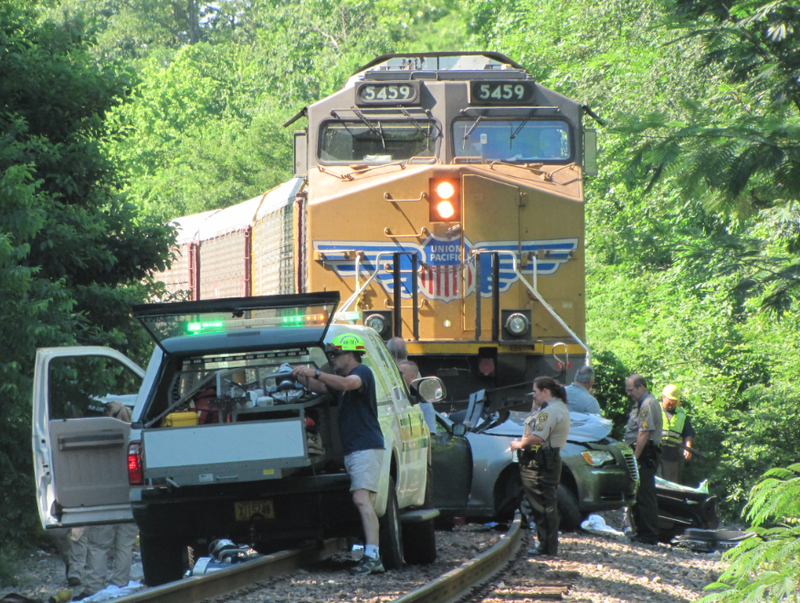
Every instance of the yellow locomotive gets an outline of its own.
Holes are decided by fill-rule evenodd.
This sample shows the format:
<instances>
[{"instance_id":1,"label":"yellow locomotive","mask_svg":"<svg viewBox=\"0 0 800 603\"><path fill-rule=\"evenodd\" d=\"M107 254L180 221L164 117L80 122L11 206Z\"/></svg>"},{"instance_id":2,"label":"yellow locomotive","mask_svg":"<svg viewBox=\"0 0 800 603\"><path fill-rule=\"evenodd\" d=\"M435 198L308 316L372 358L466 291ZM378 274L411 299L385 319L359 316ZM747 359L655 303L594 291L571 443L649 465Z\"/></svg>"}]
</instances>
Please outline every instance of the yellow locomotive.
<instances>
[{"instance_id":1,"label":"yellow locomotive","mask_svg":"<svg viewBox=\"0 0 800 603\"><path fill-rule=\"evenodd\" d=\"M343 301L338 318L370 325L386 339L397 335L406 340L410 357L420 365L422 374L438 375L446 382L451 400L462 400L478 389L494 390L493 403L517 404L535 376L546 373L567 381L567 371L590 359L585 339L584 175L595 170L595 133L582 125L588 108L536 83L519 64L493 51L383 55L357 71L338 92L303 109L286 126L306 117L307 129L294 132L295 180L235 208L180 218L182 257L165 277L168 288L188 290L193 298L340 290Z\"/></svg>"}]
</instances>

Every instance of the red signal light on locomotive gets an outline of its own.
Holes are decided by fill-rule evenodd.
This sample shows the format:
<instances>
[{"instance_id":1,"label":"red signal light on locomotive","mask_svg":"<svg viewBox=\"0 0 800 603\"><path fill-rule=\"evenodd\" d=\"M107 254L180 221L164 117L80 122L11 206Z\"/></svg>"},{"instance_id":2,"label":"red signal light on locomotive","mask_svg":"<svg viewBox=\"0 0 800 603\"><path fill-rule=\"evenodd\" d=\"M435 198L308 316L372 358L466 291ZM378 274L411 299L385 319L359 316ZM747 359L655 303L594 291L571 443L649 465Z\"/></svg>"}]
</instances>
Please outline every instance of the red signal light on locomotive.
<instances>
[{"instance_id":1,"label":"red signal light on locomotive","mask_svg":"<svg viewBox=\"0 0 800 603\"><path fill-rule=\"evenodd\" d=\"M430 178L429 184L430 222L461 222L461 205L460 184L458 179L453 177Z\"/></svg>"}]
</instances>

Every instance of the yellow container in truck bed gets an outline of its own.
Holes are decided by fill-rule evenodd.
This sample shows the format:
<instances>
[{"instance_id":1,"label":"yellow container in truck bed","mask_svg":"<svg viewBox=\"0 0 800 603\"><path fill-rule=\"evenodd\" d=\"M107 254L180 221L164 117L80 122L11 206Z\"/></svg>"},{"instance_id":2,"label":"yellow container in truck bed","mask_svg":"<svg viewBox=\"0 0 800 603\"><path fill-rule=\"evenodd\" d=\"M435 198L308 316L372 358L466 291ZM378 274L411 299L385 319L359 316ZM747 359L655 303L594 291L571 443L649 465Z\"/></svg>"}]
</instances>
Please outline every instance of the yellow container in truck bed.
<instances>
[{"instance_id":1,"label":"yellow container in truck bed","mask_svg":"<svg viewBox=\"0 0 800 603\"><path fill-rule=\"evenodd\" d=\"M189 411L185 412L177 412L169 414L165 417L162 426L167 427L197 426L198 422L198 414L193 411Z\"/></svg>"}]
</instances>

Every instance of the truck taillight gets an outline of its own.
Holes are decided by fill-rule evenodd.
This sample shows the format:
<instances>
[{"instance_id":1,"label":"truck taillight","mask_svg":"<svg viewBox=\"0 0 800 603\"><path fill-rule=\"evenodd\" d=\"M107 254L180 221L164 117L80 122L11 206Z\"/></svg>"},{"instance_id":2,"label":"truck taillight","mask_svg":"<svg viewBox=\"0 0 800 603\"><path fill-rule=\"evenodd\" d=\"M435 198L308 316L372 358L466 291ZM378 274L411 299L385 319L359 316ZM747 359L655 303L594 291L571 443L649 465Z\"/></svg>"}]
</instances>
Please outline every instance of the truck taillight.
<instances>
[{"instance_id":1,"label":"truck taillight","mask_svg":"<svg viewBox=\"0 0 800 603\"><path fill-rule=\"evenodd\" d=\"M137 441L129 443L127 459L129 484L132 485L143 485L144 482L141 453L141 443Z\"/></svg>"}]
</instances>

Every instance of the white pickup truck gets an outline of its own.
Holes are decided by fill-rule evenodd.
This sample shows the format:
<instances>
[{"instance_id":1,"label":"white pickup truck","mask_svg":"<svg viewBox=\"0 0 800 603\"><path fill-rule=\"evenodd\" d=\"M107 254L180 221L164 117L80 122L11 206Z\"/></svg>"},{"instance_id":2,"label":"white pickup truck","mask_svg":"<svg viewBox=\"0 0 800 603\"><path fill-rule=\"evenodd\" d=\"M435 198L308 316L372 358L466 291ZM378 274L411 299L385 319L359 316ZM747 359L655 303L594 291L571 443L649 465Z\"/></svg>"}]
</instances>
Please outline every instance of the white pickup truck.
<instances>
[{"instance_id":1,"label":"white pickup truck","mask_svg":"<svg viewBox=\"0 0 800 603\"><path fill-rule=\"evenodd\" d=\"M418 402L442 399L444 387L437 378L423 380L411 395L377 332L361 326L331 323L339 298L338 292L242 298L136 306L133 313L157 341L146 372L118 351L99 347L46 348L38 350L33 401L33 441L39 511L44 528L136 521L139 528L146 584L155 586L183 576L187 545L202 555L212 540L223 537L264 550L301 541L360 534L359 514L352 502L338 434L335 399L309 391L286 376L291 367L305 365L329 371L323 344L344 332L358 333L368 348L362 362L375 372L379 419L385 439L385 457L376 507L381 523L381 553L385 567L396 568L404 563L430 563L437 556L433 520L438 512L425 503L429 495L430 435ZM115 399L132 406L132 425L101 414L102 404Z\"/></svg>"}]
</instances>

